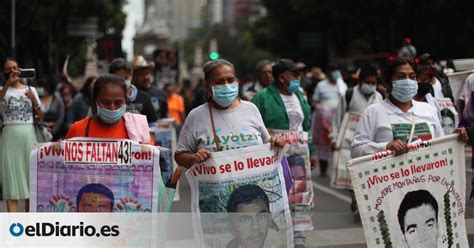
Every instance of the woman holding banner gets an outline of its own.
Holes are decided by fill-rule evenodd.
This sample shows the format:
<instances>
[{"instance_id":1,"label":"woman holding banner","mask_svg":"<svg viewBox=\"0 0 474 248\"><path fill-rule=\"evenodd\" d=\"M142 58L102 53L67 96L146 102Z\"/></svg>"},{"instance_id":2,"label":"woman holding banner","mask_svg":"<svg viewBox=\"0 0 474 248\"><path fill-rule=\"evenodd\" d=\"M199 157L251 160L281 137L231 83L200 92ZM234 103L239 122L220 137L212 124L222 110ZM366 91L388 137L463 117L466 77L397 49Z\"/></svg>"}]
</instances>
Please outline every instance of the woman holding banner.
<instances>
[{"instance_id":1,"label":"woman holding banner","mask_svg":"<svg viewBox=\"0 0 474 248\"><path fill-rule=\"evenodd\" d=\"M117 139L130 139L142 143L150 143L149 129L146 116L137 114L126 113L127 86L125 82L121 77L113 75L106 75L98 78L93 85L91 106L94 114L92 117L87 117L74 123L70 128L66 137L68 139L76 137L87 137Z\"/></svg>"},{"instance_id":2,"label":"woman holding banner","mask_svg":"<svg viewBox=\"0 0 474 248\"><path fill-rule=\"evenodd\" d=\"M389 94L386 100L375 104L368 107L364 113L358 125L352 144L351 156L354 158L363 156L386 150L392 150L397 155L408 152L408 148L407 144L420 140L427 140L438 137L445 135L444 134L435 109L427 103L411 100L418 93L418 83L416 80L416 67L412 62L404 58L398 58L388 64L384 70L386 86ZM467 141L467 136L464 129L457 129L455 132L461 133L460 137L463 141Z\"/></svg>"},{"instance_id":3,"label":"woman holding banner","mask_svg":"<svg viewBox=\"0 0 474 248\"><path fill-rule=\"evenodd\" d=\"M229 62L222 59L207 61L203 67L207 93L207 102L192 110L185 121L179 139L175 156L176 162L181 166L188 168L195 164L206 161L210 156L211 152L241 148L270 142L273 145L280 147L284 146L284 142L280 139L276 137L271 137L266 129L261 116L255 105L251 103L237 99L238 93L238 80L235 75L235 67Z\"/></svg>"}]
</instances>

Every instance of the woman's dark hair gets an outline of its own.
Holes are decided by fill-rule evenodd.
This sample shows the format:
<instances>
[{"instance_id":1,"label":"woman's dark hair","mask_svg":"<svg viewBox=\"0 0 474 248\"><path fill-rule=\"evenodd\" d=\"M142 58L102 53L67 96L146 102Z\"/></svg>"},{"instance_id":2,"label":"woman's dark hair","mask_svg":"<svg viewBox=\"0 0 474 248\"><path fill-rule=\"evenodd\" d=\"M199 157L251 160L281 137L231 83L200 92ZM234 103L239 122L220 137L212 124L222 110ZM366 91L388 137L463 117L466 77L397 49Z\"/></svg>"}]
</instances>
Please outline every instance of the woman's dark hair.
<instances>
[{"instance_id":1,"label":"woman's dark hair","mask_svg":"<svg viewBox=\"0 0 474 248\"><path fill-rule=\"evenodd\" d=\"M91 86L97 78L93 76L89 77L88 77L84 83L80 91L82 94L86 99L90 99L91 97Z\"/></svg>"},{"instance_id":2,"label":"woman's dark hair","mask_svg":"<svg viewBox=\"0 0 474 248\"><path fill-rule=\"evenodd\" d=\"M230 62L226 60L222 59L215 59L217 60L212 60L208 61L203 65L204 77L204 78L207 84L208 83L213 70L221 66L225 65L231 67L235 72L235 68L234 65Z\"/></svg>"},{"instance_id":3,"label":"woman's dark hair","mask_svg":"<svg viewBox=\"0 0 474 248\"><path fill-rule=\"evenodd\" d=\"M42 79L38 82L38 86L43 87L46 92L48 92L48 94L53 95L57 88L58 82L58 81L55 77L51 76L47 76L46 78Z\"/></svg>"},{"instance_id":4,"label":"woman's dark hair","mask_svg":"<svg viewBox=\"0 0 474 248\"><path fill-rule=\"evenodd\" d=\"M114 74L118 71L122 70L126 72L131 74L132 72L132 67L128 61L127 63L127 60L123 58L115 58L111 63L109 67L109 72L110 74Z\"/></svg>"},{"instance_id":5,"label":"woman's dark hair","mask_svg":"<svg viewBox=\"0 0 474 248\"><path fill-rule=\"evenodd\" d=\"M97 109L96 99L100 92L103 87L110 84L113 85L120 87L124 90L123 91L125 99L127 98L127 87L125 82L124 79L118 76L109 74L108 74L101 76L94 82L93 86L91 106L92 109L94 114L96 114L96 107Z\"/></svg>"},{"instance_id":6,"label":"woman's dark hair","mask_svg":"<svg viewBox=\"0 0 474 248\"><path fill-rule=\"evenodd\" d=\"M362 67L359 74L359 79L362 80L370 76L374 76L377 77L377 68L375 66L371 65L366 65Z\"/></svg>"},{"instance_id":7,"label":"woman's dark hair","mask_svg":"<svg viewBox=\"0 0 474 248\"><path fill-rule=\"evenodd\" d=\"M408 59L407 58L399 57L401 58L396 58L396 59L388 63L387 64L384 69L384 78L386 83L389 84L390 84L392 80L391 79L394 73L396 68L400 66L408 64L409 65L410 65L415 72L416 74L416 67L414 63Z\"/></svg>"},{"instance_id":8,"label":"woman's dark hair","mask_svg":"<svg viewBox=\"0 0 474 248\"><path fill-rule=\"evenodd\" d=\"M418 65L417 68L416 72L417 78L421 75L426 75L431 78L435 77L434 76L434 71L431 66L427 65Z\"/></svg>"}]
</instances>

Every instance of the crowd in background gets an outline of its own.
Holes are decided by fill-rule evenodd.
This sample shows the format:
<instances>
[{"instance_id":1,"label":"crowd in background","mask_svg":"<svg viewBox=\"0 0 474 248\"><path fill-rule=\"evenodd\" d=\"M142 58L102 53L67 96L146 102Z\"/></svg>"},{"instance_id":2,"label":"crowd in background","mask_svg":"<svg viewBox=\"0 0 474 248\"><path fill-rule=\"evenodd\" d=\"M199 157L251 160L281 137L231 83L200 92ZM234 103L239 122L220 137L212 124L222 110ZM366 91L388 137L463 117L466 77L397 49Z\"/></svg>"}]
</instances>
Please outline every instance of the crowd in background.
<instances>
[{"instance_id":1,"label":"crowd in background","mask_svg":"<svg viewBox=\"0 0 474 248\"><path fill-rule=\"evenodd\" d=\"M255 65L254 81L240 82L235 73L239 69L224 60L211 61L205 64L201 76L180 80L176 52L165 50L155 50L153 61L148 61L142 56L136 56L131 61L121 58L114 59L110 64L108 72L120 78L126 83L126 112L145 115L150 130L151 144L155 144L154 136L161 120L172 118L180 139L178 150L193 152L190 157L182 156L177 158L178 164L192 165L197 159L205 160L208 156L207 152L199 153L200 146L195 147L194 133L201 123L202 114L191 120L186 119L190 113L207 110L198 108L208 102L214 102L218 110L234 106L244 113L256 113L242 128L258 126L262 142L276 142L265 129L284 129L306 131L313 135L310 147L312 168L319 167L319 176L327 177L333 151L338 148L334 142L344 113L350 111L362 114L369 105L386 102L388 112L418 106L428 123L432 123L431 137L441 136L442 118L438 101L447 98L455 102L446 72L456 72L452 61L443 67L435 57L427 53L417 56L417 52L409 39L405 39L398 58L392 58L392 67L369 63L354 66L351 70L336 64L331 64L324 68L317 66L312 67L285 58L276 61L264 60ZM0 98L4 103L1 107L3 122L1 146L3 184L9 180L28 177L28 173L9 170L7 164L13 161L8 156L21 138L14 136L24 131L31 136L31 130L16 130L11 137L6 134L11 123L32 123L34 118L40 116L47 125L55 141L65 138L73 124L99 112L92 98L96 77L86 78L78 90L67 76L48 76L30 80L11 79L22 70L15 59L8 58L3 64L4 80ZM377 132L378 127L366 122L354 139L353 146L361 145L352 152L358 155L390 148L401 153L410 140L396 142L392 140L373 140L377 134L372 133L372 137L365 137L363 132ZM463 113L466 100L471 96L471 83L466 83L459 113ZM27 199L24 187L19 186L19 191L12 195L4 193L3 197L9 199ZM225 124L231 131L237 120L231 119L229 123L223 118ZM235 103L234 98L241 98L246 104ZM111 117L116 113L105 110L104 115ZM412 99L427 105L411 104ZM4 101L16 96L17 102ZM35 141L29 140L22 148L27 153L25 146ZM352 210L358 212L353 201ZM392 103L396 103L396 108L391 110ZM171 173L164 171L168 178ZM229 94L235 94L231 100ZM221 71L221 66L228 71ZM470 76L468 82L474 81ZM468 125L470 120L463 121Z\"/></svg>"}]
</instances>

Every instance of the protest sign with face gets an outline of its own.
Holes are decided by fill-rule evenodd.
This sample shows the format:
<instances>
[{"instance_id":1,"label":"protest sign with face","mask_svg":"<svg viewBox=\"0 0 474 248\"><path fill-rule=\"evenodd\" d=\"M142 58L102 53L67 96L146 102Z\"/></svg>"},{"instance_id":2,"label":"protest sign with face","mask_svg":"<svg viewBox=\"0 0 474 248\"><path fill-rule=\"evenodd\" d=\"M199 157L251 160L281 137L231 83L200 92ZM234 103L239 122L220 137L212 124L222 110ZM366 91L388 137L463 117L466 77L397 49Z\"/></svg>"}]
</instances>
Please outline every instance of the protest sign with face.
<instances>
[{"instance_id":1,"label":"protest sign with face","mask_svg":"<svg viewBox=\"0 0 474 248\"><path fill-rule=\"evenodd\" d=\"M352 185L349 172L347 167L347 163L351 158L351 146L352 140L354 136L356 128L361 116L359 114L351 113L345 113L342 123L339 130L336 142L336 149L333 154L333 162L331 178L331 186L336 188L347 189L352 189Z\"/></svg>"},{"instance_id":2,"label":"protest sign with face","mask_svg":"<svg viewBox=\"0 0 474 248\"><path fill-rule=\"evenodd\" d=\"M272 150L268 144L212 153L211 158L204 163L196 164L186 173L191 189L192 203L191 207L194 217L193 221L196 238L203 247L291 247L293 243L293 232L281 162L282 157L286 150Z\"/></svg>"},{"instance_id":3,"label":"protest sign with face","mask_svg":"<svg viewBox=\"0 0 474 248\"><path fill-rule=\"evenodd\" d=\"M32 151L30 158L30 211L45 212L159 212L161 208L159 201L163 199L165 190L160 174L159 161L159 150L155 147L139 144L130 140L95 139L87 138L78 138L70 140L60 141L60 146L56 147L50 143L46 143Z\"/></svg>"},{"instance_id":4,"label":"protest sign with face","mask_svg":"<svg viewBox=\"0 0 474 248\"><path fill-rule=\"evenodd\" d=\"M468 247L464 218L465 210L465 168L464 145L457 140L457 135L449 135L429 141L410 145L410 152L399 156L393 156L391 151L382 152L349 161L349 168L368 246L377 247Z\"/></svg>"}]
</instances>

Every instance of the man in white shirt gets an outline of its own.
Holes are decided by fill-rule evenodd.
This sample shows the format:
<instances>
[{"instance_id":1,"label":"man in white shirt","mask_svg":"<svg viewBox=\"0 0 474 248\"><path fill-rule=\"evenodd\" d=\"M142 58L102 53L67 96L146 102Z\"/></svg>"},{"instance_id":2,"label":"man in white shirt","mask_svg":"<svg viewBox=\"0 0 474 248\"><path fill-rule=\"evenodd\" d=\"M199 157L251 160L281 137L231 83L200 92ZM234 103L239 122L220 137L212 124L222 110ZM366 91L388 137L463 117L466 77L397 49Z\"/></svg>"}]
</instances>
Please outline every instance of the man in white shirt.
<instances>
[{"instance_id":1,"label":"man in white shirt","mask_svg":"<svg viewBox=\"0 0 474 248\"><path fill-rule=\"evenodd\" d=\"M333 131L330 137L333 143L336 141L340 126L346 112L354 113L358 114L362 114L367 107L375 103L382 101L383 99L382 95L376 91L377 81L377 70L372 66L366 66L361 69L359 75L358 84L354 88L347 90L345 96L341 97L338 105L335 117L333 123Z\"/></svg>"},{"instance_id":2,"label":"man in white shirt","mask_svg":"<svg viewBox=\"0 0 474 248\"><path fill-rule=\"evenodd\" d=\"M314 109L312 120L312 135L320 165L320 175L323 177L327 176L328 161L332 159L332 145L329 136L333 129L332 124L335 116L338 103L341 97L345 95L347 88L347 86L343 80L338 65L330 65L328 68L328 78L318 83L312 97Z\"/></svg>"}]
</instances>

